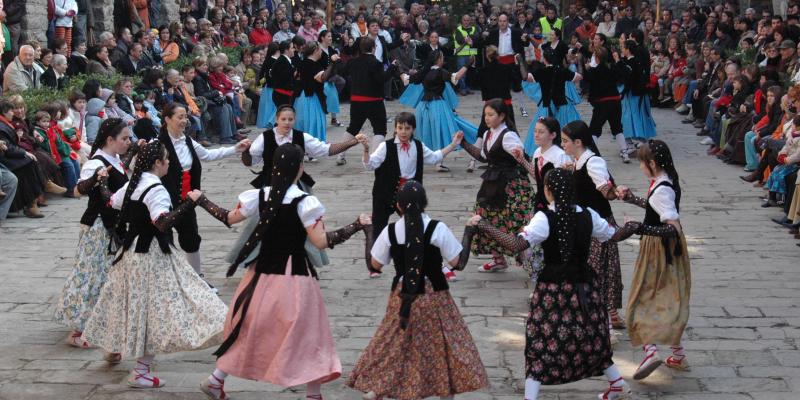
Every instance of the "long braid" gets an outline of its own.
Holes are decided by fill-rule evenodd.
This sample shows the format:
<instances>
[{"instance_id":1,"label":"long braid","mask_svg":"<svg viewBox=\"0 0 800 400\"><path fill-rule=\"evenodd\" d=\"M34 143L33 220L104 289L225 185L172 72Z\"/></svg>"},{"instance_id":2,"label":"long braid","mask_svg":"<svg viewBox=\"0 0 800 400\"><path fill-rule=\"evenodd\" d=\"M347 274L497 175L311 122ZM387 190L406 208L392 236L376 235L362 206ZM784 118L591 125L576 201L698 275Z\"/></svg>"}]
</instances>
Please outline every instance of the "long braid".
<instances>
[{"instance_id":1,"label":"long braid","mask_svg":"<svg viewBox=\"0 0 800 400\"><path fill-rule=\"evenodd\" d=\"M555 202L555 223L559 249L562 263L566 263L570 262L574 245L574 229L576 222L574 183L572 173L566 169L558 168L554 168L545 175L545 186L553 195Z\"/></svg>"},{"instance_id":2,"label":"long braid","mask_svg":"<svg viewBox=\"0 0 800 400\"><path fill-rule=\"evenodd\" d=\"M670 149L663 140L651 139L648 143L650 151L652 152L653 158L660 169L662 169L672 181L673 190L675 191L676 199L676 209L680 211L680 201L682 192L679 180L679 176L674 164Z\"/></svg>"},{"instance_id":3,"label":"long braid","mask_svg":"<svg viewBox=\"0 0 800 400\"><path fill-rule=\"evenodd\" d=\"M120 211L120 216L117 220L115 230L119 231L127 222L126 212L129 205L132 194L140 182L142 174L151 170L157 160L163 159L166 153L164 146L157 140L153 140L145 145L138 155L135 167L132 175L128 183L123 202Z\"/></svg>"},{"instance_id":4,"label":"long braid","mask_svg":"<svg viewBox=\"0 0 800 400\"><path fill-rule=\"evenodd\" d=\"M405 233L405 270L403 274L403 279L401 293L402 301L399 313L400 317L400 325L402 329L406 329L410 317L411 305L416 298L424 277L422 272L424 260L424 229L422 215L427 204L426 194L422 184L414 180L410 180L404 184L398 193L397 198L399 206L403 214Z\"/></svg>"}]
</instances>

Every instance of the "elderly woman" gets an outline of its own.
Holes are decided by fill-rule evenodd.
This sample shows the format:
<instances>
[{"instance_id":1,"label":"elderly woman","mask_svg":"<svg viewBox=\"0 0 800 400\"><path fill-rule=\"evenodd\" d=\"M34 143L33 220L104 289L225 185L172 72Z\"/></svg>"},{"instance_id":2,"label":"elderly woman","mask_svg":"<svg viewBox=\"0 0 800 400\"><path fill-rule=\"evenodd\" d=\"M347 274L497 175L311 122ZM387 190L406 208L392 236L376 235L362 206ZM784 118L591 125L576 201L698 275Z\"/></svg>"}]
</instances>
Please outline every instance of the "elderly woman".
<instances>
[{"instance_id":1,"label":"elderly woman","mask_svg":"<svg viewBox=\"0 0 800 400\"><path fill-rule=\"evenodd\" d=\"M115 66L114 68L109 58L109 53L107 48L103 46L92 46L87 52L87 57L89 60L87 67L87 73L94 75L102 75L108 77L113 76L116 72Z\"/></svg>"},{"instance_id":2,"label":"elderly woman","mask_svg":"<svg viewBox=\"0 0 800 400\"><path fill-rule=\"evenodd\" d=\"M41 77L41 82L42 86L51 88L57 90L61 90L65 88L67 81L66 73L68 66L67 60L65 56L60 54L53 55L53 60L50 66Z\"/></svg>"}]
</instances>

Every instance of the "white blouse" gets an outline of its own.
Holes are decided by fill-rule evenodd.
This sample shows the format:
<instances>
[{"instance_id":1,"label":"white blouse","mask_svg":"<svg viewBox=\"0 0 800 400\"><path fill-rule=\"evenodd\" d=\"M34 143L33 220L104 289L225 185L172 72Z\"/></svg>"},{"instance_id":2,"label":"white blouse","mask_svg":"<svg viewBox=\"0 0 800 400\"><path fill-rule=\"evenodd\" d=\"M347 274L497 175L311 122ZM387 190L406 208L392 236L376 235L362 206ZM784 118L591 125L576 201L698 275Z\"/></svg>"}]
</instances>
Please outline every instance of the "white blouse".
<instances>
[{"instance_id":1,"label":"white blouse","mask_svg":"<svg viewBox=\"0 0 800 400\"><path fill-rule=\"evenodd\" d=\"M141 177L139 183L132 193L131 200L139 200L142 194L146 189L154 184L159 184L150 190L142 201L147 207L150 215L151 221L155 222L161 215L169 213L172 207L172 203L169 193L163 185L160 178L149 172L144 172ZM122 205L129 183L127 183L111 196L111 206L117 210L121 209Z\"/></svg>"},{"instance_id":2,"label":"white blouse","mask_svg":"<svg viewBox=\"0 0 800 400\"><path fill-rule=\"evenodd\" d=\"M503 136L502 146L505 151L511 154L512 150L516 148L522 149L523 145L518 134L514 131L510 131ZM497 139L502 131L508 128L506 124L501 124L501 125L486 132L487 139L485 148L484 150L484 146L481 147L481 155L486 158L486 149L491 150Z\"/></svg>"},{"instance_id":3,"label":"white blouse","mask_svg":"<svg viewBox=\"0 0 800 400\"><path fill-rule=\"evenodd\" d=\"M410 140L408 151L402 150L399 138L394 138L394 145L397 146L398 159L401 177L405 179L413 179L416 174L417 153L416 144ZM370 171L375 170L382 165L386 158L387 149L386 148L386 142L382 141L370 156L368 162L364 164L365 169ZM431 151L423 142L422 146L423 156L423 164L434 165L442 161L443 157L441 150Z\"/></svg>"},{"instance_id":4,"label":"white blouse","mask_svg":"<svg viewBox=\"0 0 800 400\"><path fill-rule=\"evenodd\" d=\"M672 187L665 186L659 186L649 197L648 204L659 214L661 223L670 220L678 220L680 217L676 205L676 194ZM654 181L651 187L655 188L660 182L666 181L672 184L672 180L668 177L666 173L661 173Z\"/></svg>"},{"instance_id":5,"label":"white blouse","mask_svg":"<svg viewBox=\"0 0 800 400\"><path fill-rule=\"evenodd\" d=\"M440 221L435 228L431 237L431 244L438 247L444 260L449 261L454 259L458 256L462 249L461 243L455 237L450 229L444 223ZM383 265L388 265L391 261L390 249L391 245L388 232L389 226L386 226L382 231L376 240L371 251L371 256ZM405 244L405 229L404 218L401 217L395 224L395 233L398 244ZM425 230L432 219L426 214L422 214L423 225Z\"/></svg>"},{"instance_id":6,"label":"white blouse","mask_svg":"<svg viewBox=\"0 0 800 400\"><path fill-rule=\"evenodd\" d=\"M538 211L534 216L527 226L525 226L519 236L525 239L532 245L539 244L547 240L550 234L549 228L550 228L547 216L543 211ZM616 230L613 226L609 225L607 221L599 216L595 211L589 208L589 212L591 216L593 226L592 229L592 236L602 242L609 240L614 234ZM551 211L555 211L555 206L551 203L548 207ZM576 205L576 212L582 212L582 208Z\"/></svg>"},{"instance_id":7,"label":"white blouse","mask_svg":"<svg viewBox=\"0 0 800 400\"><path fill-rule=\"evenodd\" d=\"M553 164L554 168L560 168L565 164L571 162L571 157L565 153L563 149L556 145L551 145L546 151L542 152L541 147L538 147L534 152L533 156L534 162L538 162L538 159L541 158L544 160L542 166L548 162Z\"/></svg>"},{"instance_id":8,"label":"white blouse","mask_svg":"<svg viewBox=\"0 0 800 400\"><path fill-rule=\"evenodd\" d=\"M92 178L98 168L106 168L102 161L93 159L89 159L82 166L80 174L79 182ZM127 174L125 168L119 156L115 154L113 155L107 153L100 149L98 149L94 154L101 156L107 161L119 172L123 174Z\"/></svg>"},{"instance_id":9,"label":"white blouse","mask_svg":"<svg viewBox=\"0 0 800 400\"><path fill-rule=\"evenodd\" d=\"M236 153L236 150L234 146L226 147L221 147L216 149L208 150L196 141L192 140L193 148L199 160L206 161L215 161L232 155ZM180 164L183 171L187 171L191 169L193 164L193 161L190 150L186 144L186 139L184 135L177 138L170 136L172 143ZM175 162L175 160L170 161Z\"/></svg>"},{"instance_id":10,"label":"white blouse","mask_svg":"<svg viewBox=\"0 0 800 400\"><path fill-rule=\"evenodd\" d=\"M325 208L316 197L312 195L308 195L298 203L297 212L304 227L309 227L321 219L325 212ZM258 214L259 210L259 189L252 189L241 193L238 198L239 202L237 207L242 215L248 218ZM296 184L292 184L287 191L282 201L282 204L289 204L296 198L306 194ZM264 200L267 201L271 187L264 187Z\"/></svg>"},{"instance_id":11,"label":"white blouse","mask_svg":"<svg viewBox=\"0 0 800 400\"><path fill-rule=\"evenodd\" d=\"M585 164L589 176L590 176L597 189L610 183L610 174L609 174L606 161L601 157L591 157L595 155L592 151L587 149L580 156L576 163L576 170L582 169Z\"/></svg>"},{"instance_id":12,"label":"white blouse","mask_svg":"<svg viewBox=\"0 0 800 400\"><path fill-rule=\"evenodd\" d=\"M305 153L310 157L317 158L328 156L329 152L330 144L319 140L307 133L303 133ZM250 146L249 151L252 158L252 166L262 162L263 158L264 144L264 135L262 134L257 137ZM275 140L279 146L283 144L292 142L292 131L286 135L281 135L276 132L274 134Z\"/></svg>"}]
</instances>

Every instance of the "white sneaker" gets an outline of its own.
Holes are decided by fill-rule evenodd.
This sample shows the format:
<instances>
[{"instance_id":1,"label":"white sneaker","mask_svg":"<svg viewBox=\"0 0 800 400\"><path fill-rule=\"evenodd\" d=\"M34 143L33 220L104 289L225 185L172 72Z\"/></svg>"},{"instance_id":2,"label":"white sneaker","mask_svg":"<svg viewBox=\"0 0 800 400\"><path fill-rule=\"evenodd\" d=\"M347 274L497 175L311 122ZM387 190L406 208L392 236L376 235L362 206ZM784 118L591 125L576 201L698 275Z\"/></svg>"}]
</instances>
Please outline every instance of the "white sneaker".
<instances>
[{"instance_id":1,"label":"white sneaker","mask_svg":"<svg viewBox=\"0 0 800 400\"><path fill-rule=\"evenodd\" d=\"M645 357L645 358L637 369L633 376L634 380L640 380L646 378L660 366L664 363L657 353L652 353L652 354Z\"/></svg>"},{"instance_id":2,"label":"white sneaker","mask_svg":"<svg viewBox=\"0 0 800 400\"><path fill-rule=\"evenodd\" d=\"M627 164L630 163L630 159L629 154L627 150L624 150L620 152L620 155L622 159L623 163Z\"/></svg>"},{"instance_id":3,"label":"white sneaker","mask_svg":"<svg viewBox=\"0 0 800 400\"><path fill-rule=\"evenodd\" d=\"M705 137L704 139L700 141L700 144L703 145L710 145L714 143L713 139L709 137Z\"/></svg>"},{"instance_id":4,"label":"white sneaker","mask_svg":"<svg viewBox=\"0 0 800 400\"><path fill-rule=\"evenodd\" d=\"M336 161L336 165L339 166L345 165L347 161L343 154L340 154L337 159Z\"/></svg>"}]
</instances>

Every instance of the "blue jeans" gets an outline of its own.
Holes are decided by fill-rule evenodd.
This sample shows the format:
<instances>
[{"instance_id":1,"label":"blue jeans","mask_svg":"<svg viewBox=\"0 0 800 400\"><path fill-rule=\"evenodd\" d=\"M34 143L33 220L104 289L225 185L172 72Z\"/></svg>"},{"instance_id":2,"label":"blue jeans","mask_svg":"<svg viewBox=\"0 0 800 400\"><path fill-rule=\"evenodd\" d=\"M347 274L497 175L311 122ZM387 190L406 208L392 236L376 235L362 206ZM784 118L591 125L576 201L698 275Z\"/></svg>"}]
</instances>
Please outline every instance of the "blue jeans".
<instances>
[{"instance_id":1,"label":"blue jeans","mask_svg":"<svg viewBox=\"0 0 800 400\"><path fill-rule=\"evenodd\" d=\"M0 220L5 219L13 202L17 190L18 180L16 177L11 171L1 164L0 165L0 189L6 194L6 198L0 199Z\"/></svg>"},{"instance_id":2,"label":"blue jeans","mask_svg":"<svg viewBox=\"0 0 800 400\"><path fill-rule=\"evenodd\" d=\"M214 105L209 105L208 110L212 117L212 121L215 125L216 130L219 135L220 140L227 139L231 139L236 131L235 121L233 115L233 111L230 105L226 103L220 105L212 104Z\"/></svg>"},{"instance_id":3,"label":"blue jeans","mask_svg":"<svg viewBox=\"0 0 800 400\"><path fill-rule=\"evenodd\" d=\"M714 115L717 109L718 99L714 99L709 104L709 108L706 119L705 124L706 129L710 132L713 133L715 129L717 129L719 125L719 121L714 118Z\"/></svg>"},{"instance_id":4,"label":"blue jeans","mask_svg":"<svg viewBox=\"0 0 800 400\"><path fill-rule=\"evenodd\" d=\"M469 62L469 56L456 56L456 70L459 70ZM466 78L464 75L457 83L457 87L459 91L463 91L468 89L466 82Z\"/></svg>"},{"instance_id":5,"label":"blue jeans","mask_svg":"<svg viewBox=\"0 0 800 400\"><path fill-rule=\"evenodd\" d=\"M61 170L62 175L65 181L66 186L68 193L73 191L77 183L80 170L80 166L79 162L68 157L64 157L59 165Z\"/></svg>"},{"instance_id":6,"label":"blue jeans","mask_svg":"<svg viewBox=\"0 0 800 400\"><path fill-rule=\"evenodd\" d=\"M745 170L751 171L755 171L758 167L760 159L758 153L755 142L758 138L757 133L751 131L746 134L744 139L746 162Z\"/></svg>"},{"instance_id":7,"label":"blue jeans","mask_svg":"<svg viewBox=\"0 0 800 400\"><path fill-rule=\"evenodd\" d=\"M699 82L699 80L693 80L689 83L687 91L682 102L684 104L688 106L692 103L693 93L696 89Z\"/></svg>"}]
</instances>

